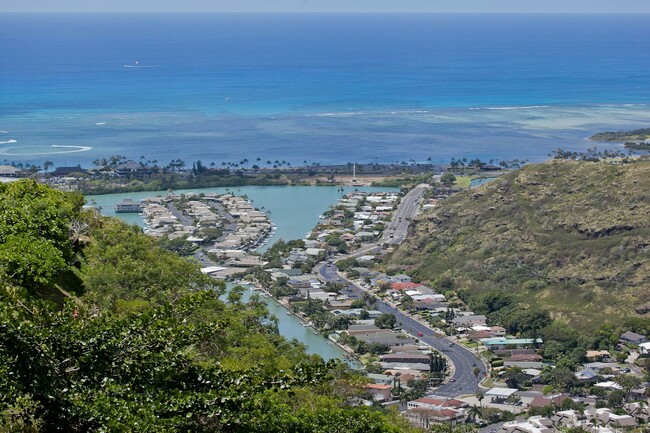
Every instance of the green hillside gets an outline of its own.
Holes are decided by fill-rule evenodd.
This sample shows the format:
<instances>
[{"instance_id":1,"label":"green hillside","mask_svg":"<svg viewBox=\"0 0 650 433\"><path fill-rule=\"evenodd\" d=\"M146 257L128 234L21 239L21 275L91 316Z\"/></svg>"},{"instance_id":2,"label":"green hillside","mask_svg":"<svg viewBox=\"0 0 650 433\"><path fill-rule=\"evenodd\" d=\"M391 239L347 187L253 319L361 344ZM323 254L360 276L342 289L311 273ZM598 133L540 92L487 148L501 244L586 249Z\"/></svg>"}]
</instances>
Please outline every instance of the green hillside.
<instances>
[{"instance_id":1,"label":"green hillside","mask_svg":"<svg viewBox=\"0 0 650 433\"><path fill-rule=\"evenodd\" d=\"M288 341L278 334L276 321L256 296L248 303L241 302L242 287L226 293L224 284L201 274L198 265L159 247L155 240L144 235L140 229L80 208L83 202L81 195L59 192L29 180L0 185L0 432L232 432L355 432L392 433L417 431L392 412L350 406L346 403L361 392L365 379L342 363L323 362L320 357L308 355L298 341Z\"/></svg>"},{"instance_id":2,"label":"green hillside","mask_svg":"<svg viewBox=\"0 0 650 433\"><path fill-rule=\"evenodd\" d=\"M440 207L419 216L408 240L388 259L387 268L406 271L418 280L427 281L439 288L453 288L472 305L481 309L481 299L497 293L514 300L518 307L547 310L554 319L561 319L583 330L590 330L606 322L615 322L622 317L648 317L650 307L650 162L643 162L621 165L615 164L556 160L545 163L529 165L485 185L453 196Z\"/></svg>"}]
</instances>

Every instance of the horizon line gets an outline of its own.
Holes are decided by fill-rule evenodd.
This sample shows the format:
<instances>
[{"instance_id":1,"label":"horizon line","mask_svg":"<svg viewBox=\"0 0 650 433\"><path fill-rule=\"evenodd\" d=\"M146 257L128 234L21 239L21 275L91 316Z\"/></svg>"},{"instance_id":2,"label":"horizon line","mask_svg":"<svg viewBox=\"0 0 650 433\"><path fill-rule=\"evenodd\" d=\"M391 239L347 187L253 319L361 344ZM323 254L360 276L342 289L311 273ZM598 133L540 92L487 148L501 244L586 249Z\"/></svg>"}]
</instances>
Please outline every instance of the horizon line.
<instances>
[{"instance_id":1,"label":"horizon line","mask_svg":"<svg viewBox=\"0 0 650 433\"><path fill-rule=\"evenodd\" d=\"M463 15L629 15L633 14L648 15L650 11L537 11L420 11L416 10L402 11L394 11L390 10L382 11L249 11L245 10L239 11L225 11L207 10L185 11L178 10L160 11L147 11L143 10L125 11L102 10L98 11L75 10L65 11L53 11L49 10L37 11L14 10L4 11L0 10L0 14L231 14L254 15L316 15L320 14L343 15L406 15L411 14L442 15L446 14Z\"/></svg>"}]
</instances>

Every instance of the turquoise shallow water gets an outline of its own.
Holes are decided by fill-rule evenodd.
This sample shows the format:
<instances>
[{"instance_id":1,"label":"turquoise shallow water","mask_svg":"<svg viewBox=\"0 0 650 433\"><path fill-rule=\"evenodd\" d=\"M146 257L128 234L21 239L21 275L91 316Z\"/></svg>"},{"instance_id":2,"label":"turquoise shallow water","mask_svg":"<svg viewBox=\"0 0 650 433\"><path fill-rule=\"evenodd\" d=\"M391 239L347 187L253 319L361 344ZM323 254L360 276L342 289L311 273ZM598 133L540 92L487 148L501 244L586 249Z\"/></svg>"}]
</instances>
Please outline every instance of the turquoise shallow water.
<instances>
[{"instance_id":1,"label":"turquoise shallow water","mask_svg":"<svg viewBox=\"0 0 650 433\"><path fill-rule=\"evenodd\" d=\"M270 216L277 228L277 232L270 240L267 246L279 239L294 239L301 238L315 226L321 213L336 203L341 194L336 187L278 186L265 187L248 186L237 188L211 188L191 190L195 192L226 192L227 190L236 194L244 194L253 200L254 205L272 211ZM344 352L319 334L315 334L311 327L303 327L301 323L295 316L286 314L286 310L272 299L264 298L270 311L277 317L280 334L289 339L295 338L306 345L309 353L317 354L326 359L343 358ZM102 208L102 214L116 217L114 205L127 197L135 200L158 195L166 195L166 190L157 192L147 192L86 196L87 202ZM116 214L121 218L130 223L142 226L142 219L136 214ZM370 191L396 191L393 188L358 187L359 190ZM253 292L248 290L245 294L245 300L249 299ZM356 188L344 187L344 194ZM190 190L176 190L176 193L190 192Z\"/></svg>"},{"instance_id":2,"label":"turquoise shallow water","mask_svg":"<svg viewBox=\"0 0 650 433\"><path fill-rule=\"evenodd\" d=\"M276 225L277 231L269 240L267 247L279 239L301 239L317 224L319 215L337 202L341 195L356 189L364 191L396 191L396 188L354 187L345 187L342 194L337 187L328 186L243 186L231 188L211 188L188 190L176 190L175 193L194 192L231 192L238 195L247 195L252 201L254 206L270 212L271 221ZM109 216L115 216L115 204L126 198L136 200L159 195L167 195L166 190L156 192L146 192L111 194L86 197L87 203L101 208L103 214ZM129 223L143 225L142 219L136 214L116 214Z\"/></svg>"},{"instance_id":3,"label":"turquoise shallow water","mask_svg":"<svg viewBox=\"0 0 650 433\"><path fill-rule=\"evenodd\" d=\"M650 38L647 15L544 15L364 14L285 15L189 14L177 15L0 14L0 131L0 160L41 163L50 159L57 165L89 164L95 159L118 153L137 160L141 156L166 164L172 159L209 162L280 159L296 163L387 162L431 159L447 163L451 157L542 159L556 146L580 151L591 144L583 139L598 130L643 127L650 121Z\"/></svg>"}]
</instances>

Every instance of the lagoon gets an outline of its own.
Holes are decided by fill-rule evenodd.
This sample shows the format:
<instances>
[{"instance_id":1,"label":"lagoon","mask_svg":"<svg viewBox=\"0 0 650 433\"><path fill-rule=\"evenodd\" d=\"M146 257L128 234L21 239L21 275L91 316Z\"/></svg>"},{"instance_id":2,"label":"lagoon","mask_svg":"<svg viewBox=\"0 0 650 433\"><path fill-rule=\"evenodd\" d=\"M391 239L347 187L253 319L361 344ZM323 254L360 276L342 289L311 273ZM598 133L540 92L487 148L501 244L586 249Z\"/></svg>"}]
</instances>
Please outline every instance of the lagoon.
<instances>
[{"instance_id":1,"label":"lagoon","mask_svg":"<svg viewBox=\"0 0 650 433\"><path fill-rule=\"evenodd\" d=\"M205 193L213 192L222 193L230 192L234 194L247 196L257 208L268 213L272 222L276 225L277 230L268 243L257 251L263 251L278 240L302 239L317 224L319 215L333 206L342 195L357 190L370 192L375 191L399 191L395 188L371 187L344 187L332 186L244 186L240 187L227 187L203 188L187 190L174 190L177 195L190 192ZM129 223L143 226L143 219L137 214L115 214L115 204L126 198L138 200L148 197L166 195L168 191L154 191L85 196L88 204L99 207L103 215L110 216L117 216Z\"/></svg>"},{"instance_id":2,"label":"lagoon","mask_svg":"<svg viewBox=\"0 0 650 433\"><path fill-rule=\"evenodd\" d=\"M223 187L173 191L179 194L190 192L215 192L220 193L231 192L235 194L248 196L256 207L270 212L270 218L277 227L277 231L270 239L267 245L258 250L263 250L279 239L288 240L302 238L317 224L319 215L337 202L341 196L356 189L364 191L397 191L397 188L363 187L347 187L329 186L243 186L228 188ZM287 310L271 298L263 297L269 311L277 317L280 334L288 339L296 339L307 346L307 352L320 355L325 360L336 358L344 359L345 352L321 335L314 332L312 327L304 327L295 315L286 315ZM86 196L87 203L99 207L103 215L119 217L129 223L143 226L143 221L138 214L115 214L115 204L126 198L137 200L152 196L167 195L168 191L156 191L152 192L141 192ZM244 300L248 301L254 292L247 290L244 294Z\"/></svg>"}]
</instances>

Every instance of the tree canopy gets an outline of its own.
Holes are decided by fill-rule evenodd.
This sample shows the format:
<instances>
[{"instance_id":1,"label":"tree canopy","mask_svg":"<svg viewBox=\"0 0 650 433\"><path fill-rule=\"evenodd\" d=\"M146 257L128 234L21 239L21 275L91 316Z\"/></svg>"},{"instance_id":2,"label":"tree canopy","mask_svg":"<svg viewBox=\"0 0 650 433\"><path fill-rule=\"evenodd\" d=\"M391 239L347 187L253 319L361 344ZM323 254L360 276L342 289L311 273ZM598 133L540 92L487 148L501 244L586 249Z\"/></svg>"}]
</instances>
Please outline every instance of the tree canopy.
<instances>
[{"instance_id":1,"label":"tree canopy","mask_svg":"<svg viewBox=\"0 0 650 433\"><path fill-rule=\"evenodd\" d=\"M394 433L416 431L394 413L351 407L346 403L361 392L365 380L343 363L323 361L320 357L306 354L303 345L294 340L288 341L278 334L276 320L257 295L244 304L235 287L224 302L225 285L200 273L198 264L164 249L134 226L81 209L82 196L56 191L33 182L22 181L0 186L0 258L0 431L137 432L360 432Z\"/></svg>"}]
</instances>

